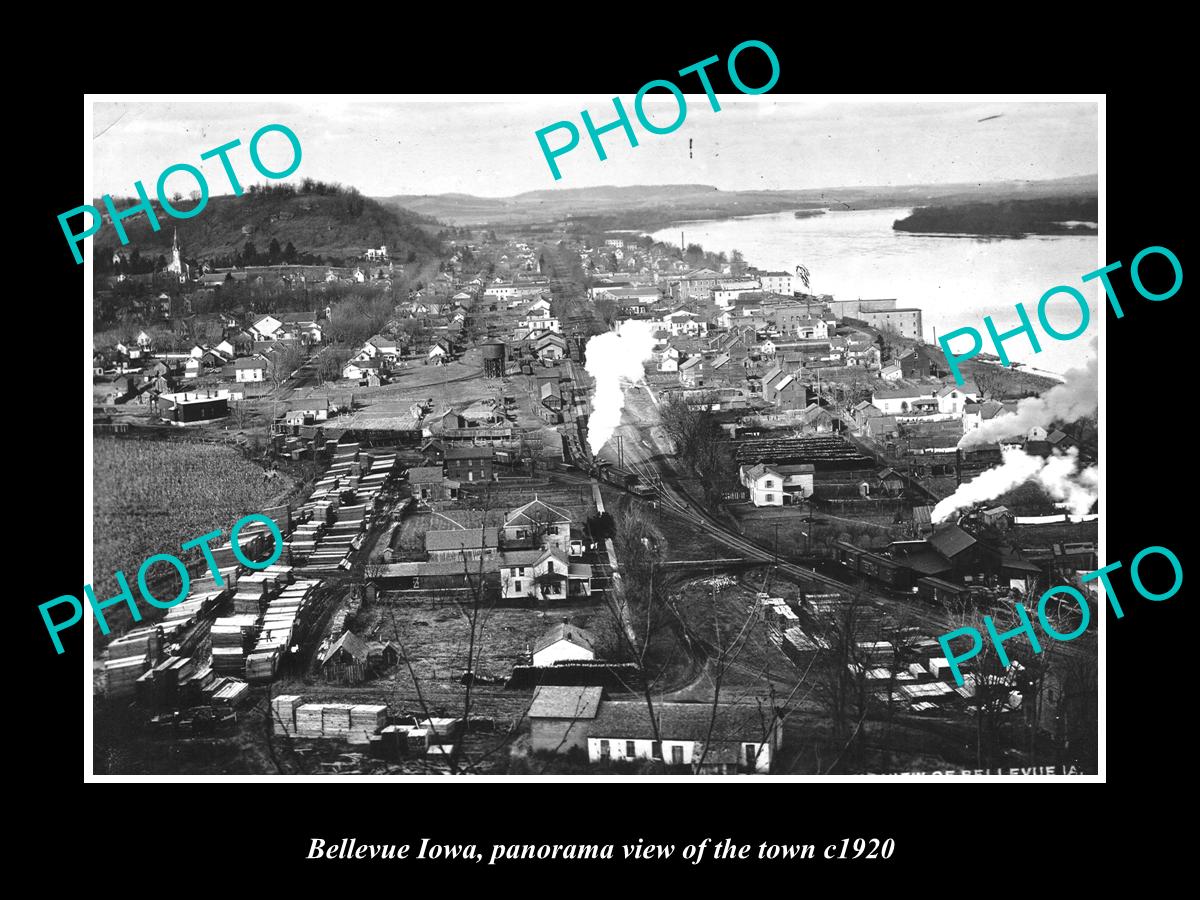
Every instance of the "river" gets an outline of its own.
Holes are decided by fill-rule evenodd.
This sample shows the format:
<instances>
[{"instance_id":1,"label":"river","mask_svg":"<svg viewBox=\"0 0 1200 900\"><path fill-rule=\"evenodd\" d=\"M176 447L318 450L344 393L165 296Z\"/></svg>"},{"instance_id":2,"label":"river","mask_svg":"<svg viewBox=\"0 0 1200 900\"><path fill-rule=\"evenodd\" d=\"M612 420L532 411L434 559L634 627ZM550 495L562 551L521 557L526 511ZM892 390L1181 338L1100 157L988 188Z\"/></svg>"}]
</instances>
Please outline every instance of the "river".
<instances>
[{"instance_id":1,"label":"river","mask_svg":"<svg viewBox=\"0 0 1200 900\"><path fill-rule=\"evenodd\" d=\"M985 336L984 352L994 352L984 330L983 316L991 314L1000 333L1020 324L1013 306L1022 301L1037 330L1042 352L1035 354L1025 336L1015 337L1004 343L1009 357L1034 367L1060 373L1081 365L1096 352L1098 281L1084 287L1079 277L1100 267L1096 236L1031 236L1021 239L915 235L892 230L893 222L910 214L908 207L834 212L799 220L789 212L732 219L691 222L654 232L654 239L670 243L678 241L682 229L687 243L697 243L712 252L740 250L749 264L763 269L792 271L801 263L811 272L811 292L832 294L835 299L896 298L900 307L921 307L926 340L969 325ZM1061 343L1047 336L1037 323L1036 308L1042 293L1058 284L1078 288L1089 300L1092 322L1079 338ZM1067 296L1059 296L1049 304L1049 322L1062 332L1069 332L1079 325L1079 309ZM961 337L951 345L965 351L970 340Z\"/></svg>"}]
</instances>

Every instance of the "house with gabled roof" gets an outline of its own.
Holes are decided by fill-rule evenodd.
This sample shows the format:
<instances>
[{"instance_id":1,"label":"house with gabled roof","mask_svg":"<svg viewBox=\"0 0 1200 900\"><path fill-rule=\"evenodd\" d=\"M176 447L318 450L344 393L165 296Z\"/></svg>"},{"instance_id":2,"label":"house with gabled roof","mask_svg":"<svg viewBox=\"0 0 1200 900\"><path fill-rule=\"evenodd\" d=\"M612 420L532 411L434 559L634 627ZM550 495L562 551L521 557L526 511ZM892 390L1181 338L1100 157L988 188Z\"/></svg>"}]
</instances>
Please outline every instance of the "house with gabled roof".
<instances>
[{"instance_id":1,"label":"house with gabled roof","mask_svg":"<svg viewBox=\"0 0 1200 900\"><path fill-rule=\"evenodd\" d=\"M786 371L781 363L776 363L762 378L762 391L764 399L782 409L802 409L808 405L807 389L795 371Z\"/></svg>"},{"instance_id":2,"label":"house with gabled roof","mask_svg":"<svg viewBox=\"0 0 1200 900\"><path fill-rule=\"evenodd\" d=\"M570 530L573 518L567 510L550 504L535 497L535 499L509 512L503 524L505 542L512 544L533 542L535 546L552 546L564 551L569 550L570 538Z\"/></svg>"},{"instance_id":3,"label":"house with gabled roof","mask_svg":"<svg viewBox=\"0 0 1200 900\"><path fill-rule=\"evenodd\" d=\"M342 633L326 651L320 665L323 677L328 681L346 683L357 683L365 680L368 674L370 652L367 642L350 630Z\"/></svg>"},{"instance_id":4,"label":"house with gabled roof","mask_svg":"<svg viewBox=\"0 0 1200 900\"><path fill-rule=\"evenodd\" d=\"M544 549L503 551L500 561L500 574L501 596L505 599L525 598L549 601L566 599L570 591L571 565L567 552L554 547ZM586 593L590 593L590 566L586 589Z\"/></svg>"},{"instance_id":5,"label":"house with gabled roof","mask_svg":"<svg viewBox=\"0 0 1200 900\"><path fill-rule=\"evenodd\" d=\"M569 619L563 618L561 622L555 624L540 637L533 645L532 659L535 666L545 666L552 665L561 660L593 660L595 656L595 637L591 632L570 623Z\"/></svg>"},{"instance_id":6,"label":"house with gabled roof","mask_svg":"<svg viewBox=\"0 0 1200 900\"><path fill-rule=\"evenodd\" d=\"M235 382L260 382L265 381L268 363L262 356L257 355L246 357L235 360L234 366Z\"/></svg>"},{"instance_id":7,"label":"house with gabled roof","mask_svg":"<svg viewBox=\"0 0 1200 900\"><path fill-rule=\"evenodd\" d=\"M283 323L272 315L266 315L261 317L250 326L248 330L255 341L270 341L280 339L283 335Z\"/></svg>"},{"instance_id":8,"label":"house with gabled roof","mask_svg":"<svg viewBox=\"0 0 1200 900\"><path fill-rule=\"evenodd\" d=\"M548 331L537 337L533 344L536 355L545 360L560 360L566 358L568 354L568 347L565 339L555 331Z\"/></svg>"},{"instance_id":9,"label":"house with gabled roof","mask_svg":"<svg viewBox=\"0 0 1200 900\"><path fill-rule=\"evenodd\" d=\"M979 390L972 381L967 381L961 386L953 383L944 385L936 394L939 413L944 414L962 415L965 405L970 401L978 401L980 397Z\"/></svg>"},{"instance_id":10,"label":"house with gabled roof","mask_svg":"<svg viewBox=\"0 0 1200 900\"><path fill-rule=\"evenodd\" d=\"M739 480L749 490L751 502L756 506L780 506L792 504L813 495L815 470L813 464L774 464L761 463L751 466L739 466Z\"/></svg>"}]
</instances>

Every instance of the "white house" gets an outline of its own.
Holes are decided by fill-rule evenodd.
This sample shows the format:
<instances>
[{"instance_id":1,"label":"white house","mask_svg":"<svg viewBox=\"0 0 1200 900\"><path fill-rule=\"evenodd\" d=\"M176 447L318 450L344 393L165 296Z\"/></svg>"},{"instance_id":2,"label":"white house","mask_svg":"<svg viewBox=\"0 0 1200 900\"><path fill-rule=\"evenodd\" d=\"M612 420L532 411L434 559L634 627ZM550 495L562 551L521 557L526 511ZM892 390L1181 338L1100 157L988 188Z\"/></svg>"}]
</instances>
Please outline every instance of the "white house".
<instances>
[{"instance_id":1,"label":"white house","mask_svg":"<svg viewBox=\"0 0 1200 900\"><path fill-rule=\"evenodd\" d=\"M785 272L769 272L758 275L763 292L781 294L789 296L793 294L793 283L795 279L795 275Z\"/></svg>"},{"instance_id":2,"label":"white house","mask_svg":"<svg viewBox=\"0 0 1200 900\"><path fill-rule=\"evenodd\" d=\"M910 385L904 385L895 388L878 390L873 393L871 402L878 408L883 415L894 415L912 412L915 403L922 401L937 402L934 394L929 388Z\"/></svg>"},{"instance_id":3,"label":"white house","mask_svg":"<svg viewBox=\"0 0 1200 900\"><path fill-rule=\"evenodd\" d=\"M781 744L782 732L778 719L770 710L769 704L743 703L724 703L714 707L712 703L654 702L657 730L650 720L649 706L642 700L614 701L602 700L595 716L587 725L588 760L595 763L606 761L660 760L668 766L688 766L700 773L769 773L773 759Z\"/></svg>"},{"instance_id":4,"label":"white house","mask_svg":"<svg viewBox=\"0 0 1200 900\"><path fill-rule=\"evenodd\" d=\"M879 377L885 381L898 381L902 379L903 375L901 366L897 363L891 363L887 366L882 367Z\"/></svg>"},{"instance_id":5,"label":"white house","mask_svg":"<svg viewBox=\"0 0 1200 900\"><path fill-rule=\"evenodd\" d=\"M561 622L555 625L534 643L532 657L534 666L550 666L561 660L593 660L595 656L595 640L591 632L571 624L565 617Z\"/></svg>"},{"instance_id":6,"label":"white house","mask_svg":"<svg viewBox=\"0 0 1200 900\"><path fill-rule=\"evenodd\" d=\"M197 378L201 373L203 367L201 361L198 357L189 357L184 366L184 378Z\"/></svg>"},{"instance_id":7,"label":"white house","mask_svg":"<svg viewBox=\"0 0 1200 900\"><path fill-rule=\"evenodd\" d=\"M718 307L728 310L736 303L737 298L746 293L756 292L762 289L759 280L747 280L738 282L724 282L713 289L712 295L714 302Z\"/></svg>"},{"instance_id":8,"label":"white house","mask_svg":"<svg viewBox=\"0 0 1200 900\"><path fill-rule=\"evenodd\" d=\"M259 341L275 340L281 338L283 325L281 321L267 314L255 322L248 329L254 340Z\"/></svg>"},{"instance_id":9,"label":"white house","mask_svg":"<svg viewBox=\"0 0 1200 900\"><path fill-rule=\"evenodd\" d=\"M556 548L523 551L510 551L502 554L500 566L500 582L502 595L505 599L530 598L549 600L564 600L570 591L571 570L576 567L570 564L568 554ZM590 594L590 566L581 566L588 571L586 590L579 593ZM581 572L576 575L576 580L580 581Z\"/></svg>"},{"instance_id":10,"label":"white house","mask_svg":"<svg viewBox=\"0 0 1200 900\"><path fill-rule=\"evenodd\" d=\"M227 340L223 339L213 348L227 358L231 358L235 356L236 350L234 346Z\"/></svg>"},{"instance_id":11,"label":"white house","mask_svg":"<svg viewBox=\"0 0 1200 900\"><path fill-rule=\"evenodd\" d=\"M961 386L954 384L945 385L937 393L938 412L944 414L961 415L968 400L978 401L979 393L973 382L967 381Z\"/></svg>"},{"instance_id":12,"label":"white house","mask_svg":"<svg viewBox=\"0 0 1200 900\"><path fill-rule=\"evenodd\" d=\"M533 331L539 329L555 332L561 332L561 324L559 319L547 315L545 316L531 316L519 321L518 326Z\"/></svg>"},{"instance_id":13,"label":"white house","mask_svg":"<svg viewBox=\"0 0 1200 900\"><path fill-rule=\"evenodd\" d=\"M697 314L685 309L681 309L660 318L657 322L673 336L684 334L693 336L703 334L707 334L708 326Z\"/></svg>"},{"instance_id":14,"label":"white house","mask_svg":"<svg viewBox=\"0 0 1200 900\"><path fill-rule=\"evenodd\" d=\"M235 360L235 382L260 382L265 380L267 365L266 361L261 357L250 357Z\"/></svg>"},{"instance_id":15,"label":"white house","mask_svg":"<svg viewBox=\"0 0 1200 900\"><path fill-rule=\"evenodd\" d=\"M782 506L812 496L814 489L814 466L810 464L769 465L761 463L753 466L740 466L739 471L740 482L750 491L750 498L755 506Z\"/></svg>"},{"instance_id":16,"label":"white house","mask_svg":"<svg viewBox=\"0 0 1200 900\"><path fill-rule=\"evenodd\" d=\"M351 380L360 380L372 373L380 376L385 372L383 361L378 359L359 359L350 361L343 367L342 377Z\"/></svg>"},{"instance_id":17,"label":"white house","mask_svg":"<svg viewBox=\"0 0 1200 900\"><path fill-rule=\"evenodd\" d=\"M505 539L510 542L533 540L543 547L552 547L565 552L569 550L570 538L571 516L567 511L535 498L534 500L511 511L503 523Z\"/></svg>"}]
</instances>

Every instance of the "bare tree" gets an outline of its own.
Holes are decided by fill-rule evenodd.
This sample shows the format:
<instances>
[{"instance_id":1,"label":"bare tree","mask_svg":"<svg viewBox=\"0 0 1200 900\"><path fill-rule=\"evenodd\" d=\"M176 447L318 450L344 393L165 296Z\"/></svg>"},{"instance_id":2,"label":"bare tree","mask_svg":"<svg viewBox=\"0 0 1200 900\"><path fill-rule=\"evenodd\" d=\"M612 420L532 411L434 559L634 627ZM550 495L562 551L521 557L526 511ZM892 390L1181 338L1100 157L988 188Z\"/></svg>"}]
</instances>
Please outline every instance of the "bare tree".
<instances>
[{"instance_id":1,"label":"bare tree","mask_svg":"<svg viewBox=\"0 0 1200 900\"><path fill-rule=\"evenodd\" d=\"M970 380L974 382L979 391L982 398L995 399L1003 395L1006 378L1004 370L1000 367L987 364L975 364L972 368L970 374Z\"/></svg>"},{"instance_id":2,"label":"bare tree","mask_svg":"<svg viewBox=\"0 0 1200 900\"><path fill-rule=\"evenodd\" d=\"M267 355L268 365L268 374L273 383L279 386L303 363L304 357L303 351L299 345L293 341L279 342Z\"/></svg>"}]
</instances>

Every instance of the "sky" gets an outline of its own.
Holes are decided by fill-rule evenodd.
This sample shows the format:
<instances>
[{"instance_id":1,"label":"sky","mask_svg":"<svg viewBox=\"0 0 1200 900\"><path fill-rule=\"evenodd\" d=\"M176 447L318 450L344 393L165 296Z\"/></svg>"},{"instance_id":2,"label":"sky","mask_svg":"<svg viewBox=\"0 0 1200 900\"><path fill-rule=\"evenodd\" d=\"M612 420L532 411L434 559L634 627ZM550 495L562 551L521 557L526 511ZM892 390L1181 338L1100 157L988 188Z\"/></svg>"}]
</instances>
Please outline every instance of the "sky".
<instances>
[{"instance_id":1,"label":"sky","mask_svg":"<svg viewBox=\"0 0 1200 900\"><path fill-rule=\"evenodd\" d=\"M267 181L251 166L247 144L261 126L277 122L294 130L302 146L302 161L290 182L306 177L352 185L368 196L457 193L499 198L535 190L646 184L710 184L724 190L784 189L1036 179L1095 174L1098 170L1097 105L1089 102L972 102L815 100L807 95L719 95L720 112L701 94L687 96L687 116L669 136L649 133L635 118L632 96L621 96L640 144L632 148L621 128L601 135L609 159L598 160L579 115L586 108L598 128L616 117L611 95L540 95L495 102L448 97L350 101L327 97L265 100L94 102L92 127L94 159L92 195L132 196L137 179L153 195L159 174L170 165L187 162L203 170L214 196L230 191L219 159L200 161L200 154L237 138L243 143L229 155L242 184ZM536 131L567 119L580 131L580 145L556 159L563 177L556 182L535 137ZM286 138L269 133L259 146L264 164L279 171L291 160ZM664 99L645 103L649 120L665 127L679 115L673 97L658 91ZM167 192L189 194L195 182L185 173L172 175ZM568 141L568 132L560 129L546 137L553 149Z\"/></svg>"}]
</instances>

